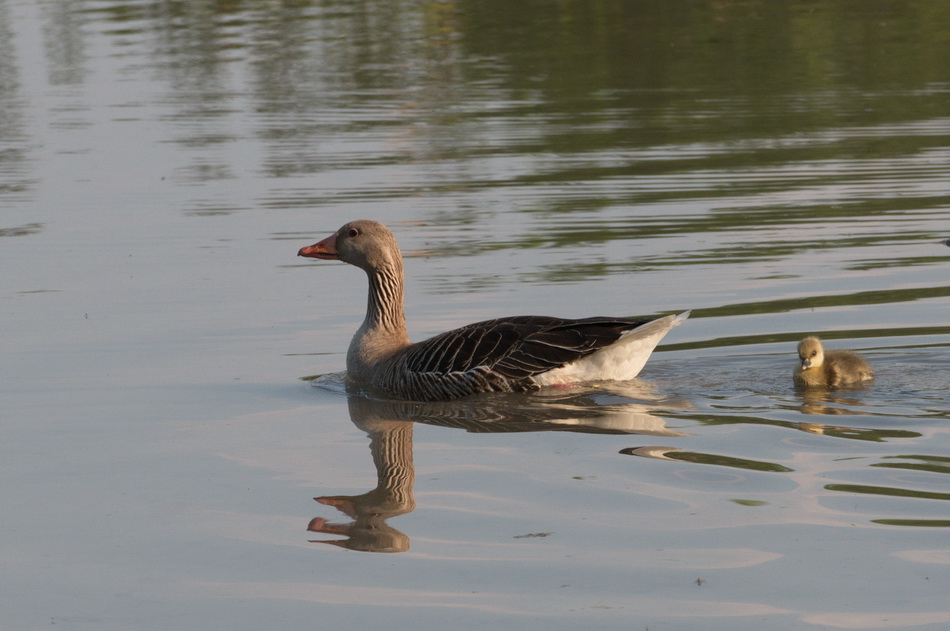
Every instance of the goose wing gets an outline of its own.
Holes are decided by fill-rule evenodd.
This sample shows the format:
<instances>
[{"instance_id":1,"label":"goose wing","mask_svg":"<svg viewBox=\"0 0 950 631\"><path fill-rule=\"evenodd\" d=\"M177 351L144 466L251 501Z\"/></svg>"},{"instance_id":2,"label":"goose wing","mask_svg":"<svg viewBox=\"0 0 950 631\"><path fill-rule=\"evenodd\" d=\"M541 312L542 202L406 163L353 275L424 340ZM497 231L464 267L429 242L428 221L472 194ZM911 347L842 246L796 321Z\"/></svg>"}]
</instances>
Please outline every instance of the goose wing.
<instances>
[{"instance_id":1,"label":"goose wing","mask_svg":"<svg viewBox=\"0 0 950 631\"><path fill-rule=\"evenodd\" d=\"M518 316L480 322L446 332L411 346L403 359L405 368L412 373L444 374L453 373L490 372L509 380L521 380L573 362L617 341L625 332L647 323L650 319L597 317L573 320L542 316Z\"/></svg>"}]
</instances>

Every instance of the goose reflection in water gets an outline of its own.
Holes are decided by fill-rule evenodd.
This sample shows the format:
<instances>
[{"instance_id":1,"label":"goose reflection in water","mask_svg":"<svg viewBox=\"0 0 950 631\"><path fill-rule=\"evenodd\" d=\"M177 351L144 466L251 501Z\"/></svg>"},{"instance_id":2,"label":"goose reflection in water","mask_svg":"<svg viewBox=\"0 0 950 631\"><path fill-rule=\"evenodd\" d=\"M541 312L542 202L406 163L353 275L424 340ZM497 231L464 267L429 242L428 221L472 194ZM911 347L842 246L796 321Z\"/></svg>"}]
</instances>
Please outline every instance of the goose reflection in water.
<instances>
[{"instance_id":1,"label":"goose reflection in water","mask_svg":"<svg viewBox=\"0 0 950 631\"><path fill-rule=\"evenodd\" d=\"M459 401L423 403L380 399L352 384L347 384L348 406L352 422L369 436L371 453L377 473L377 486L361 495L328 495L314 498L318 503L335 508L352 520L346 523L332 523L321 516L314 518L308 526L308 531L346 537L338 540L310 540L353 550L375 552L403 552L410 548L409 537L388 524L387 519L414 511L413 426L417 422L481 433L544 431L564 431L607 434L646 434L673 438L684 434L667 428L663 419L650 413L651 405L625 402L632 395L649 398L648 385L612 384L609 389L565 388L552 395L486 394Z\"/></svg>"},{"instance_id":2,"label":"goose reflection in water","mask_svg":"<svg viewBox=\"0 0 950 631\"><path fill-rule=\"evenodd\" d=\"M349 407L352 421L370 437L370 448L377 473L377 487L361 495L320 496L314 499L319 503L336 508L354 521L344 524L331 523L320 517L313 518L308 526L308 531L343 536L347 539L313 541L355 550L378 552L402 552L409 549L409 537L385 523L387 519L411 512L415 507L413 488L415 477L412 446L413 423L393 418L387 418L382 410L374 410L369 400L360 401L359 397L350 396Z\"/></svg>"}]
</instances>

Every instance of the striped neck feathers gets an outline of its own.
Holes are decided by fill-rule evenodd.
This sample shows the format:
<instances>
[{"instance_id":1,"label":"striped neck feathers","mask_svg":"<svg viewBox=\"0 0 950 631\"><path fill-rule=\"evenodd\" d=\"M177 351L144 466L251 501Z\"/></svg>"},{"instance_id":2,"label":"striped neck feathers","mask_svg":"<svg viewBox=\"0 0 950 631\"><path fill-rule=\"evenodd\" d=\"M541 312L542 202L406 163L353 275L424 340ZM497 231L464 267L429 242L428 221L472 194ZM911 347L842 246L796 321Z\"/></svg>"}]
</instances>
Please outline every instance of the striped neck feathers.
<instances>
[{"instance_id":1,"label":"striped neck feathers","mask_svg":"<svg viewBox=\"0 0 950 631\"><path fill-rule=\"evenodd\" d=\"M369 291L366 317L362 327L364 331L386 332L406 338L406 328L404 310L404 281L402 261L398 260L372 270L367 270L369 285Z\"/></svg>"}]
</instances>

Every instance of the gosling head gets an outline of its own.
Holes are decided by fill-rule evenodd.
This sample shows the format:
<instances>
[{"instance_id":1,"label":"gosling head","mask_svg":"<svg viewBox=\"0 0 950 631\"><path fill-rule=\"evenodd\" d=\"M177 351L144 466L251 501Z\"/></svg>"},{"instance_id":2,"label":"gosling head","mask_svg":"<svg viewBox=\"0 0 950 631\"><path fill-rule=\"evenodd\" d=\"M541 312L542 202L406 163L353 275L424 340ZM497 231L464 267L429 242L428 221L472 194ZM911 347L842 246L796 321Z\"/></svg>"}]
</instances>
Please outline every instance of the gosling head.
<instances>
[{"instance_id":1,"label":"gosling head","mask_svg":"<svg viewBox=\"0 0 950 631\"><path fill-rule=\"evenodd\" d=\"M798 354L801 361L801 370L820 367L823 363L824 357L823 347L819 339L812 336L810 336L803 339L798 346Z\"/></svg>"}]
</instances>

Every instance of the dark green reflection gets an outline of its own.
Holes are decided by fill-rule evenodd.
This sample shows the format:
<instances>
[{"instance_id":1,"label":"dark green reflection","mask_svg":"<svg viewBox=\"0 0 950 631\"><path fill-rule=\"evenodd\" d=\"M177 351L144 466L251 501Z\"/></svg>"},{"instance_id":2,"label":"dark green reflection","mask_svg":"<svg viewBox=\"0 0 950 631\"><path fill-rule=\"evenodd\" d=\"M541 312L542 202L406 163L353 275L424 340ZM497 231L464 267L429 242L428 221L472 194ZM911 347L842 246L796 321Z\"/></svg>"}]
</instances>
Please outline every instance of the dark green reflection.
<instances>
[{"instance_id":1,"label":"dark green reflection","mask_svg":"<svg viewBox=\"0 0 950 631\"><path fill-rule=\"evenodd\" d=\"M843 306L887 304L946 297L950 295L950 285L930 287L898 288L894 289L865 291L843 294L812 296L800 298L732 304L718 307L693 310L692 318L717 317L770 313L779 313L809 308L826 308ZM950 331L949 327L934 327L934 331L926 330L924 334L934 333L941 334Z\"/></svg>"},{"instance_id":2,"label":"dark green reflection","mask_svg":"<svg viewBox=\"0 0 950 631\"><path fill-rule=\"evenodd\" d=\"M950 457L918 455L902 455L900 456L888 456L884 459L916 460L921 462L891 462L877 463L870 465L876 467L887 468L904 469L916 471L925 471L935 473L950 474Z\"/></svg>"},{"instance_id":3,"label":"dark green reflection","mask_svg":"<svg viewBox=\"0 0 950 631\"><path fill-rule=\"evenodd\" d=\"M732 336L680 343L662 344L656 351L669 351L725 347L774 343L797 343L807 332L802 331L738 336ZM950 326L926 326L920 327L878 328L835 331L822 331L821 336L823 340L919 336L938 336L950 334ZM694 310L689 318L693 319L698 311L702 317L712 311L717 311L721 308ZM809 299L801 299L800 308L807 308L810 304ZM823 297L816 297L816 302L820 301ZM930 346L939 346L939 344L927 345Z\"/></svg>"},{"instance_id":4,"label":"dark green reflection","mask_svg":"<svg viewBox=\"0 0 950 631\"><path fill-rule=\"evenodd\" d=\"M794 470L780 464L739 458L722 455L679 450L674 448L640 447L642 448L627 448L620 450L621 454L703 464L729 467L755 471L770 472L790 472Z\"/></svg>"},{"instance_id":5,"label":"dark green reflection","mask_svg":"<svg viewBox=\"0 0 950 631\"><path fill-rule=\"evenodd\" d=\"M950 527L950 520L935 520L913 519L875 519L870 522L883 525L915 527L938 527L945 528Z\"/></svg>"},{"instance_id":6,"label":"dark green reflection","mask_svg":"<svg viewBox=\"0 0 950 631\"><path fill-rule=\"evenodd\" d=\"M866 485L836 484L829 484L824 487L828 490L850 493L903 497L923 499L950 500L950 493L943 493L923 491L893 487Z\"/></svg>"},{"instance_id":7,"label":"dark green reflection","mask_svg":"<svg viewBox=\"0 0 950 631\"><path fill-rule=\"evenodd\" d=\"M917 438L921 436L919 432L908 430L881 428L865 428L807 422L799 422L783 421L759 417L732 415L723 415L712 417L704 415L692 415L674 412L670 412L665 416L692 420L707 426L740 424L755 425L764 425L796 430L812 434L816 434L849 439L876 442L885 442L890 439L900 439ZM844 413L857 414L841 408L834 408ZM808 413L815 413L814 409L807 408L802 411Z\"/></svg>"},{"instance_id":8,"label":"dark green reflection","mask_svg":"<svg viewBox=\"0 0 950 631\"><path fill-rule=\"evenodd\" d=\"M0 237L26 236L40 232L45 227L43 223L35 222L9 228L0 228Z\"/></svg>"},{"instance_id":9,"label":"dark green reflection","mask_svg":"<svg viewBox=\"0 0 950 631\"><path fill-rule=\"evenodd\" d=\"M756 507L768 505L768 502L763 501L759 500L743 499L731 499L730 501L737 504L744 506Z\"/></svg>"}]
</instances>

